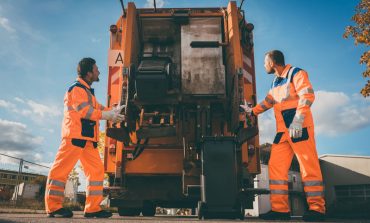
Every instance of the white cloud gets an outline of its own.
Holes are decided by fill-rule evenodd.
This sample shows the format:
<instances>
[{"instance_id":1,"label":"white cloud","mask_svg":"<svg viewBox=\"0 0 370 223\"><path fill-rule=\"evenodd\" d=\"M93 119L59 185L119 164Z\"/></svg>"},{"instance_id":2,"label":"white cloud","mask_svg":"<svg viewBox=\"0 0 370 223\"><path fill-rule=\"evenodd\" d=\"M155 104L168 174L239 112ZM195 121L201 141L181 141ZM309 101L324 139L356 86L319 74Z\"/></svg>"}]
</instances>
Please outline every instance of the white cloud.
<instances>
[{"instance_id":1,"label":"white cloud","mask_svg":"<svg viewBox=\"0 0 370 223\"><path fill-rule=\"evenodd\" d=\"M41 161L43 156L43 154L39 153L35 153L34 155L35 161Z\"/></svg>"},{"instance_id":2,"label":"white cloud","mask_svg":"<svg viewBox=\"0 0 370 223\"><path fill-rule=\"evenodd\" d=\"M24 124L17 122L10 121L6 120L0 119L0 126L9 127L10 129L14 128L19 129L26 129L27 126Z\"/></svg>"},{"instance_id":3,"label":"white cloud","mask_svg":"<svg viewBox=\"0 0 370 223\"><path fill-rule=\"evenodd\" d=\"M153 8L154 6L154 1L152 0L146 0L145 6L143 7L148 8ZM156 6L157 8L161 8L164 7L165 3L165 1L163 0L156 0Z\"/></svg>"},{"instance_id":4,"label":"white cloud","mask_svg":"<svg viewBox=\"0 0 370 223\"><path fill-rule=\"evenodd\" d=\"M10 33L14 33L16 30L9 24L9 20L8 19L4 17L0 17L0 26L6 30L6 31Z\"/></svg>"},{"instance_id":5,"label":"white cloud","mask_svg":"<svg viewBox=\"0 0 370 223\"><path fill-rule=\"evenodd\" d=\"M0 12L0 40L1 44L0 59L2 61L9 61L9 66L11 65L23 70L28 70L35 65L33 55L28 55L25 52L24 47L28 47L29 43L35 46L37 45L44 48L51 44L45 36L41 31L37 30L34 25L29 23L30 21L20 16L13 12L14 10L11 6L7 6L2 8ZM18 27L23 27L20 29L16 28Z\"/></svg>"},{"instance_id":6,"label":"white cloud","mask_svg":"<svg viewBox=\"0 0 370 223\"><path fill-rule=\"evenodd\" d=\"M313 114L315 123L315 130L317 134L321 134L329 136L336 136L345 133L354 131L370 125L370 100L363 98L356 94L349 96L342 92L317 91L315 94L316 95L316 99L312 107Z\"/></svg>"},{"instance_id":7,"label":"white cloud","mask_svg":"<svg viewBox=\"0 0 370 223\"><path fill-rule=\"evenodd\" d=\"M43 128L42 130L47 132L49 133L53 133L56 131L54 129L48 128Z\"/></svg>"},{"instance_id":8,"label":"white cloud","mask_svg":"<svg viewBox=\"0 0 370 223\"><path fill-rule=\"evenodd\" d=\"M16 110L15 112L20 114L24 116L28 116L35 117L30 115L32 115L32 111L30 110L24 109L20 109L22 110Z\"/></svg>"},{"instance_id":9,"label":"white cloud","mask_svg":"<svg viewBox=\"0 0 370 223\"><path fill-rule=\"evenodd\" d=\"M364 98L359 94L354 94L350 96L342 92L317 91L315 94L316 98L312 108L313 117L315 125L315 133L317 134L333 137L360 129L370 125L370 98ZM265 113L264 113L259 116L260 144L267 143L272 143L276 133L275 118L271 110Z\"/></svg>"},{"instance_id":10,"label":"white cloud","mask_svg":"<svg viewBox=\"0 0 370 223\"><path fill-rule=\"evenodd\" d=\"M60 115L61 115L61 110L60 110L55 106L42 104L28 99L27 104L31 109L33 114L37 115L43 118L47 116L50 117L56 117Z\"/></svg>"},{"instance_id":11,"label":"white cloud","mask_svg":"<svg viewBox=\"0 0 370 223\"><path fill-rule=\"evenodd\" d=\"M42 154L37 153L33 155L33 160L31 161L40 165L36 165L28 162L24 162L23 168L23 172L29 172L38 174L42 174L46 176L47 176L50 170L50 168L52 165L52 163L48 162L41 162L42 158ZM28 161L27 158L26 160ZM41 165L43 166L38 166Z\"/></svg>"},{"instance_id":12,"label":"white cloud","mask_svg":"<svg viewBox=\"0 0 370 223\"><path fill-rule=\"evenodd\" d=\"M276 128L275 119L272 108L271 110L268 111L262 114L258 117L259 121L258 120L259 126L259 133L260 141L259 139L260 144L268 143L272 143L274 138L276 134Z\"/></svg>"},{"instance_id":13,"label":"white cloud","mask_svg":"<svg viewBox=\"0 0 370 223\"><path fill-rule=\"evenodd\" d=\"M22 123L6 120L0 119L0 151L4 151L8 153L17 154L25 154L29 156L29 152L34 150L41 145L44 139L39 136L35 136L28 131L26 125Z\"/></svg>"},{"instance_id":14,"label":"white cloud","mask_svg":"<svg viewBox=\"0 0 370 223\"><path fill-rule=\"evenodd\" d=\"M36 29L25 21L21 21L20 20L19 25L23 28L18 31L21 32L28 38L29 38L34 41L39 43L46 44L50 44L50 43L40 31Z\"/></svg>"},{"instance_id":15,"label":"white cloud","mask_svg":"<svg viewBox=\"0 0 370 223\"><path fill-rule=\"evenodd\" d=\"M4 107L5 108L12 112L20 114L24 116L29 116L35 121L40 121L44 120L44 122L46 118L54 118L62 115L62 109L57 107L56 105L46 104L39 103L32 100L19 98L20 97L15 97L14 100L15 103L10 102L0 99L0 107Z\"/></svg>"},{"instance_id":16,"label":"white cloud","mask_svg":"<svg viewBox=\"0 0 370 223\"><path fill-rule=\"evenodd\" d=\"M1 153L6 155L0 155L0 168L6 169L17 170L19 166L20 158L24 159L24 167L23 171L28 172L39 173L47 175L49 169L35 165L26 161L36 162L42 165L47 166L51 166L51 163L41 163L41 159L45 158L45 154L38 152L38 147L42 144L44 140L42 137L31 134L26 125L22 123L6 120L0 119L0 153Z\"/></svg>"},{"instance_id":17,"label":"white cloud","mask_svg":"<svg viewBox=\"0 0 370 223\"><path fill-rule=\"evenodd\" d=\"M22 99L18 97L15 97L14 100L21 103L25 103L26 102Z\"/></svg>"},{"instance_id":18,"label":"white cloud","mask_svg":"<svg viewBox=\"0 0 370 223\"><path fill-rule=\"evenodd\" d=\"M92 43L100 43L101 41L101 39L99 38L92 37L91 40Z\"/></svg>"},{"instance_id":19,"label":"white cloud","mask_svg":"<svg viewBox=\"0 0 370 223\"><path fill-rule=\"evenodd\" d=\"M10 102L0 99L0 107L7 108L5 109L10 109L15 107L15 105Z\"/></svg>"}]
</instances>

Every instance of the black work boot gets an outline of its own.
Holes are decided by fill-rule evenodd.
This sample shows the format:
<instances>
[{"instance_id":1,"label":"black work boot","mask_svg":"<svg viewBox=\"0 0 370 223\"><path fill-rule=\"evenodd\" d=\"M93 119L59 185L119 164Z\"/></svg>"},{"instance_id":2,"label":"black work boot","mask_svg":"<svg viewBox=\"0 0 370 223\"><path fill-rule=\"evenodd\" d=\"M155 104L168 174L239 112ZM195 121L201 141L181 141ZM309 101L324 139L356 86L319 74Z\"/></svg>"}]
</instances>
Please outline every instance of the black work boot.
<instances>
[{"instance_id":1,"label":"black work boot","mask_svg":"<svg viewBox=\"0 0 370 223\"><path fill-rule=\"evenodd\" d=\"M270 211L264 214L260 214L259 217L260 218L264 220L289 220L291 219L290 212L280 212Z\"/></svg>"},{"instance_id":2,"label":"black work boot","mask_svg":"<svg viewBox=\"0 0 370 223\"><path fill-rule=\"evenodd\" d=\"M112 213L108 211L102 210L101 211L89 213L84 213L84 217L89 218L95 218L93 217L100 218L108 218L112 216Z\"/></svg>"},{"instance_id":3,"label":"black work boot","mask_svg":"<svg viewBox=\"0 0 370 223\"><path fill-rule=\"evenodd\" d=\"M51 218L55 217L64 218L71 218L73 216L73 212L71 210L63 208L61 208L53 212L49 213L47 213L47 217Z\"/></svg>"},{"instance_id":4,"label":"black work boot","mask_svg":"<svg viewBox=\"0 0 370 223\"><path fill-rule=\"evenodd\" d=\"M302 218L305 221L310 222L325 221L325 214L324 214L317 211L309 210L305 212Z\"/></svg>"}]
</instances>

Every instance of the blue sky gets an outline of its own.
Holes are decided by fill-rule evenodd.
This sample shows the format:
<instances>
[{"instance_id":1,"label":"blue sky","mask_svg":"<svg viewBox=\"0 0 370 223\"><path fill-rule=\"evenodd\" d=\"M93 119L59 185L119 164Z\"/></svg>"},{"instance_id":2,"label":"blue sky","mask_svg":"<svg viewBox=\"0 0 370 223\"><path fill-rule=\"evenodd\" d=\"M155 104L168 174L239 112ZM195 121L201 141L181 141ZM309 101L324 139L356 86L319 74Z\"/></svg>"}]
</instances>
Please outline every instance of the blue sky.
<instances>
[{"instance_id":1,"label":"blue sky","mask_svg":"<svg viewBox=\"0 0 370 223\"><path fill-rule=\"evenodd\" d=\"M121 12L119 0L100 1L96 0L15 0L0 0L0 147L0 152L49 165L53 160L59 146L64 94L67 88L75 79L77 62L83 57L92 57L96 59L101 72L101 81L93 86L99 101L105 104L107 85L107 52L109 45L109 26L115 23ZM366 81L360 76L365 67L360 65L358 61L365 48L360 46L355 47L352 39L347 40L342 38L345 26L351 24L350 20L358 1L338 0L312 0L308 1L290 0L246 0L243 7L247 20L255 25L254 36L258 97L259 101L265 96L273 77L265 73L263 66L264 53L272 49L281 49L285 54L286 62L304 69L308 72L316 94L316 100L312 108L315 122L317 148L319 154L333 154L370 155L370 99L365 99L358 93ZM214 7L227 6L227 0L200 1L157 0L157 7ZM275 126L273 112L269 111L260 117L261 142L271 142L274 136ZM135 1L137 7L148 6L148 1Z\"/></svg>"}]
</instances>

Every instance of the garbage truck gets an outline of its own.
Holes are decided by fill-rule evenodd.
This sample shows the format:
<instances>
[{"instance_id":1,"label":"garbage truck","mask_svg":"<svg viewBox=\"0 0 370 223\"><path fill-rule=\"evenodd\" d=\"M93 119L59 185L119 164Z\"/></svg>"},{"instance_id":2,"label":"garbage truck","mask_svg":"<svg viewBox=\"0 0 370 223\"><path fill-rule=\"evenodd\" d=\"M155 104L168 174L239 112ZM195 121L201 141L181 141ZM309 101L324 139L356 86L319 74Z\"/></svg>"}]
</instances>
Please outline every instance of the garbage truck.
<instances>
[{"instance_id":1,"label":"garbage truck","mask_svg":"<svg viewBox=\"0 0 370 223\"><path fill-rule=\"evenodd\" d=\"M109 197L110 206L118 208L119 216L155 216L156 207L169 208L190 208L201 218L244 218L246 208L252 208L255 195L261 192L254 185L254 177L260 173L258 122L255 117L246 115L239 106L246 103L252 106L256 104L256 88L253 39L253 24L246 22L245 13L235 2L230 1L227 6L214 8L136 8L135 3L121 4L123 10L116 23L110 26L110 46L108 50L108 64L109 68L107 98L107 106L126 105L122 112L126 118L122 123L107 122L104 155L104 168L109 180L109 185L105 190Z\"/></svg>"}]
</instances>

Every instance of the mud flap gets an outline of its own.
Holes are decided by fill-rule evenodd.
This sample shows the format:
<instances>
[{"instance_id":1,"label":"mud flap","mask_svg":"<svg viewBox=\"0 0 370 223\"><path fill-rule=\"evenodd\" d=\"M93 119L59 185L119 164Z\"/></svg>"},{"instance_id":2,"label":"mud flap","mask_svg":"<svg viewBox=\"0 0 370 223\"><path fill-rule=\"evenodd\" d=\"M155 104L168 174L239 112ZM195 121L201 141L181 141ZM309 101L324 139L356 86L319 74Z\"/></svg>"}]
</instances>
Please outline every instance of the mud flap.
<instances>
[{"instance_id":1,"label":"mud flap","mask_svg":"<svg viewBox=\"0 0 370 223\"><path fill-rule=\"evenodd\" d=\"M256 134L257 136L259 131L257 127L250 127L246 128L243 128L238 131L237 135L237 139L238 143L242 144L252 138L256 136Z\"/></svg>"},{"instance_id":2,"label":"mud flap","mask_svg":"<svg viewBox=\"0 0 370 223\"><path fill-rule=\"evenodd\" d=\"M106 133L107 136L114 139L124 143L126 145L128 145L130 141L129 133L126 127L122 128L107 128Z\"/></svg>"}]
</instances>

